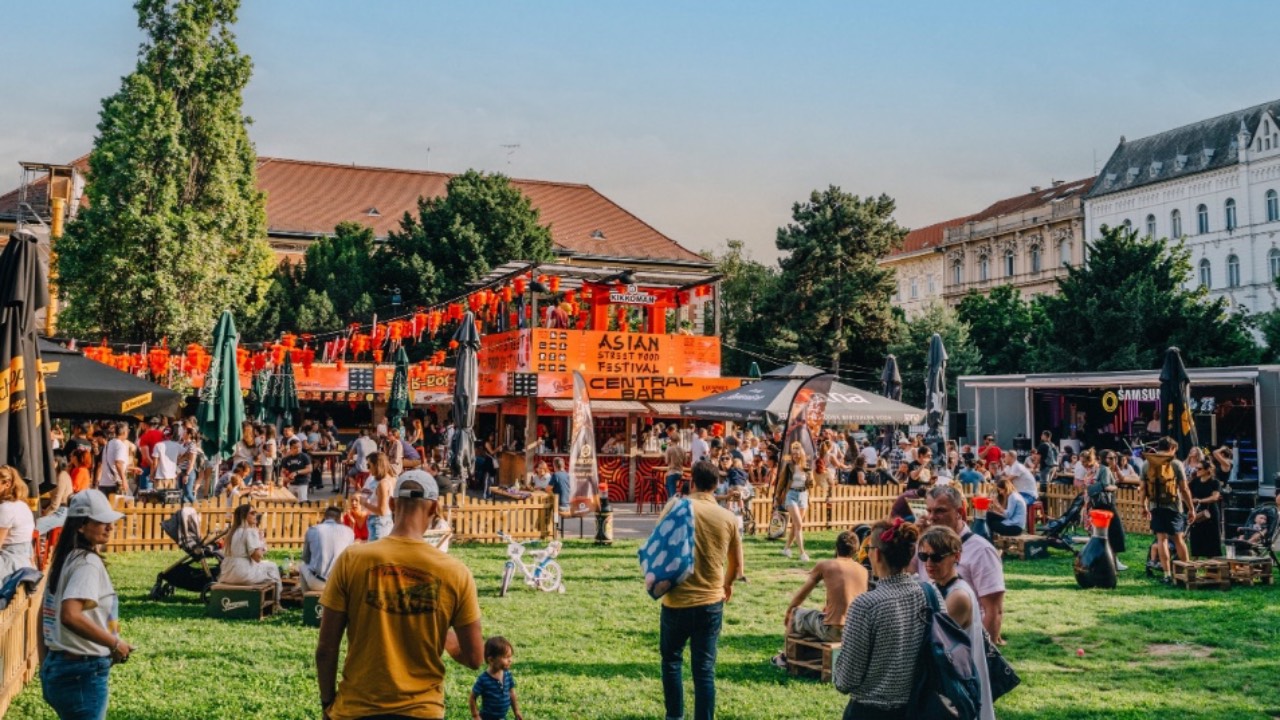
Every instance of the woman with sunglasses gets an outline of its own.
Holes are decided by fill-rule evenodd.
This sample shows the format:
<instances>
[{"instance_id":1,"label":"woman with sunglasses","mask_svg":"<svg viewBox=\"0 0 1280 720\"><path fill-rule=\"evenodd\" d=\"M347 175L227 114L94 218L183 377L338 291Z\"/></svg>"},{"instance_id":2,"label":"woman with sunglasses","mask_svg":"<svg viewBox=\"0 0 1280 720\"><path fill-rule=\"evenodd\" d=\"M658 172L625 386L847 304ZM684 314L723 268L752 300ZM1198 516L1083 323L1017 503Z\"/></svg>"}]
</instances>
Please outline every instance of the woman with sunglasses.
<instances>
[{"instance_id":1,"label":"woman with sunglasses","mask_svg":"<svg viewBox=\"0 0 1280 720\"><path fill-rule=\"evenodd\" d=\"M975 664L981 687L981 705L979 713L979 720L995 720L987 663L980 650L985 647L981 611L975 592L958 574L958 564L961 556L963 543L959 535L951 528L943 526L932 526L921 535L917 557L944 600L946 613L963 629L967 631L977 660Z\"/></svg>"},{"instance_id":2,"label":"woman with sunglasses","mask_svg":"<svg viewBox=\"0 0 1280 720\"><path fill-rule=\"evenodd\" d=\"M279 568L274 563L262 561L267 548L259 526L259 513L251 505L243 504L234 511L232 524L227 534L226 558L222 564L219 582L234 585L257 585L268 582L274 583L276 587L276 599L280 597L282 583Z\"/></svg>"},{"instance_id":3,"label":"woman with sunglasses","mask_svg":"<svg viewBox=\"0 0 1280 720\"><path fill-rule=\"evenodd\" d=\"M834 685L839 692L850 695L850 701L844 713L844 720L904 720L918 669L920 653L927 625L920 621L926 604L922 584L906 571L915 554L920 532L915 525L897 519L879 521L872 528L868 553L877 583L874 589L856 597L847 611L842 649L833 672Z\"/></svg>"}]
</instances>

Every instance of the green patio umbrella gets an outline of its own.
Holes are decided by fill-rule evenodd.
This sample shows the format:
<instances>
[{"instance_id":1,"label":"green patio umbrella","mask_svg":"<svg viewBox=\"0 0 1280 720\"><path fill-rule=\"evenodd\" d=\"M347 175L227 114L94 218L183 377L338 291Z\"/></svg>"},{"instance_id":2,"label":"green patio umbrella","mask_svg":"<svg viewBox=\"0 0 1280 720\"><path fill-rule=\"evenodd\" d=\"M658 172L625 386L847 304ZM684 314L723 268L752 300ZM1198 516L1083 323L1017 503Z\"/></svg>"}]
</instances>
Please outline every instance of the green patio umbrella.
<instances>
[{"instance_id":1,"label":"green patio umbrella","mask_svg":"<svg viewBox=\"0 0 1280 720\"><path fill-rule=\"evenodd\" d=\"M243 400L240 389L236 355L238 335L231 311L224 311L214 331L214 341L211 365L200 394L200 404L197 412L198 426L203 439L202 447L209 460L215 464L225 457L229 457L242 436L242 424L245 419Z\"/></svg>"},{"instance_id":2,"label":"green patio umbrella","mask_svg":"<svg viewBox=\"0 0 1280 720\"><path fill-rule=\"evenodd\" d=\"M263 371L253 373L251 388L247 399L252 408L251 418L260 423L266 421L266 402L269 374Z\"/></svg>"},{"instance_id":3,"label":"green patio umbrella","mask_svg":"<svg viewBox=\"0 0 1280 720\"><path fill-rule=\"evenodd\" d=\"M752 361L748 373L748 377L752 379L760 379L762 375L759 365L756 361Z\"/></svg>"},{"instance_id":4,"label":"green patio umbrella","mask_svg":"<svg viewBox=\"0 0 1280 720\"><path fill-rule=\"evenodd\" d=\"M268 386L268 408L271 412L273 422L291 427L294 421L300 414L300 408L296 386L296 381L291 358L291 351L286 351L283 363L272 376Z\"/></svg>"},{"instance_id":5,"label":"green patio umbrella","mask_svg":"<svg viewBox=\"0 0 1280 720\"><path fill-rule=\"evenodd\" d=\"M405 349L402 345L397 351L395 361L395 367L389 393L387 416L390 427L397 428L403 428L405 419L408 415L411 407L408 384L409 362Z\"/></svg>"}]
</instances>

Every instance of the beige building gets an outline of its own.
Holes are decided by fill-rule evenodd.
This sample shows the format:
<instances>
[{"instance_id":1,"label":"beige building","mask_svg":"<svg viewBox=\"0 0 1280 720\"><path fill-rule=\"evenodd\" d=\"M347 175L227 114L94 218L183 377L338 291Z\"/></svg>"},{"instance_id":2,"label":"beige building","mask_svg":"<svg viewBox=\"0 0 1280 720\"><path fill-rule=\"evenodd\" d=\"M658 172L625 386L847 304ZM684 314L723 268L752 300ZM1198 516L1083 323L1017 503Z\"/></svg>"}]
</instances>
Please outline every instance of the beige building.
<instances>
[{"instance_id":1,"label":"beige building","mask_svg":"<svg viewBox=\"0 0 1280 720\"><path fill-rule=\"evenodd\" d=\"M910 231L905 238L901 247L880 260L879 265L895 270L896 289L891 301L894 306L900 308L910 318L920 314L929 304L942 298L944 289L942 244L945 230L965 222L968 218L962 217Z\"/></svg>"},{"instance_id":2,"label":"beige building","mask_svg":"<svg viewBox=\"0 0 1280 720\"><path fill-rule=\"evenodd\" d=\"M1057 292L1057 279L1066 276L1068 266L1080 264L1085 260L1083 199L1093 182L1093 178L1070 182L1055 181L1047 188L1033 187L1029 193L1001 200L972 216L944 229L938 256L943 268L942 299L953 308L971 290L984 294L1000 285L1014 285L1026 297Z\"/></svg>"}]
</instances>

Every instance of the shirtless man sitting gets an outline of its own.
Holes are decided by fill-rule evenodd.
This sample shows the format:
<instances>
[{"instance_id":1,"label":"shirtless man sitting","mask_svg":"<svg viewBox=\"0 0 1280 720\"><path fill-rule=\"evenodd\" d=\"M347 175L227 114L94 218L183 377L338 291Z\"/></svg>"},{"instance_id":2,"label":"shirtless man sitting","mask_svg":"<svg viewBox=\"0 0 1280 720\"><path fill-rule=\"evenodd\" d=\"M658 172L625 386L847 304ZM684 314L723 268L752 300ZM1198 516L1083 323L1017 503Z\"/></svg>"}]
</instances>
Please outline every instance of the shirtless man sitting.
<instances>
[{"instance_id":1,"label":"shirtless man sitting","mask_svg":"<svg viewBox=\"0 0 1280 720\"><path fill-rule=\"evenodd\" d=\"M784 624L787 633L824 642L841 643L847 611L854 599L868 589L868 574L865 568L855 561L856 537L848 530L836 537L836 558L818 562L810 572L805 583L795 594L786 612ZM826 603L822 610L801 607L809 595L820 582L826 587ZM778 667L786 667L785 653L780 653L771 660Z\"/></svg>"}]
</instances>

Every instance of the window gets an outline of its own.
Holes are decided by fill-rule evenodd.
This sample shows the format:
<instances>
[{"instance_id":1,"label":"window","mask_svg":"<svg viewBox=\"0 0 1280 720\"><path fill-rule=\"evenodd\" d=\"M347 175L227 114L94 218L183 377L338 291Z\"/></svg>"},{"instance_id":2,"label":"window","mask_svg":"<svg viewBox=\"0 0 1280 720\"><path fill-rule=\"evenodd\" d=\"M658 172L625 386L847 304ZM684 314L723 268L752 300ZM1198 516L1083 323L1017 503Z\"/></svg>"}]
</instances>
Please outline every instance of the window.
<instances>
[{"instance_id":1,"label":"window","mask_svg":"<svg viewBox=\"0 0 1280 720\"><path fill-rule=\"evenodd\" d=\"M1171 237L1177 239L1182 237L1182 224L1180 210L1174 209L1171 213L1170 219L1171 221Z\"/></svg>"},{"instance_id":2,"label":"window","mask_svg":"<svg viewBox=\"0 0 1280 720\"><path fill-rule=\"evenodd\" d=\"M927 275L927 290L928 294L932 296L936 294L936 289L935 276L931 273Z\"/></svg>"},{"instance_id":3,"label":"window","mask_svg":"<svg viewBox=\"0 0 1280 720\"><path fill-rule=\"evenodd\" d=\"M1197 232L1200 234L1205 234L1209 232L1209 222L1207 206L1202 204L1197 207Z\"/></svg>"},{"instance_id":4,"label":"window","mask_svg":"<svg viewBox=\"0 0 1280 720\"><path fill-rule=\"evenodd\" d=\"M1041 270L1041 250L1039 246L1032 246L1030 250L1030 255L1031 273L1039 273Z\"/></svg>"},{"instance_id":5,"label":"window","mask_svg":"<svg viewBox=\"0 0 1280 720\"><path fill-rule=\"evenodd\" d=\"M1146 232L1147 236L1154 238L1156 235L1157 230L1156 225L1156 219L1153 214L1149 214L1146 219Z\"/></svg>"},{"instance_id":6,"label":"window","mask_svg":"<svg viewBox=\"0 0 1280 720\"><path fill-rule=\"evenodd\" d=\"M1266 216L1268 222L1280 221L1280 197L1275 190L1268 190L1265 196L1266 200Z\"/></svg>"},{"instance_id":7,"label":"window","mask_svg":"<svg viewBox=\"0 0 1280 720\"><path fill-rule=\"evenodd\" d=\"M1126 218L1122 224L1126 231L1131 231L1133 226L1131 220Z\"/></svg>"},{"instance_id":8,"label":"window","mask_svg":"<svg viewBox=\"0 0 1280 720\"><path fill-rule=\"evenodd\" d=\"M1211 263L1207 258L1201 260L1199 264L1199 281L1201 286L1207 289L1212 288L1211 271Z\"/></svg>"},{"instance_id":9,"label":"window","mask_svg":"<svg viewBox=\"0 0 1280 720\"><path fill-rule=\"evenodd\" d=\"M1225 203L1226 230L1233 231L1237 226L1236 202L1232 198L1228 198Z\"/></svg>"},{"instance_id":10,"label":"window","mask_svg":"<svg viewBox=\"0 0 1280 720\"><path fill-rule=\"evenodd\" d=\"M1240 269L1238 256L1234 254L1228 256L1227 265L1227 283L1229 288L1236 288L1240 286Z\"/></svg>"},{"instance_id":11,"label":"window","mask_svg":"<svg viewBox=\"0 0 1280 720\"><path fill-rule=\"evenodd\" d=\"M1280 277L1280 249L1272 248L1269 252L1268 256L1270 273L1273 280Z\"/></svg>"},{"instance_id":12,"label":"window","mask_svg":"<svg viewBox=\"0 0 1280 720\"><path fill-rule=\"evenodd\" d=\"M1066 267L1071 264L1071 247L1069 241L1065 240L1061 240L1058 247L1059 251L1060 266Z\"/></svg>"},{"instance_id":13,"label":"window","mask_svg":"<svg viewBox=\"0 0 1280 720\"><path fill-rule=\"evenodd\" d=\"M961 260L955 260L952 266L953 284L958 285L962 284L963 280L963 266Z\"/></svg>"},{"instance_id":14,"label":"window","mask_svg":"<svg viewBox=\"0 0 1280 720\"><path fill-rule=\"evenodd\" d=\"M918 279L913 277L910 281L910 298L914 300L918 298Z\"/></svg>"},{"instance_id":15,"label":"window","mask_svg":"<svg viewBox=\"0 0 1280 720\"><path fill-rule=\"evenodd\" d=\"M1014 276L1015 254L1011 249L1005 252L1005 276L1010 277Z\"/></svg>"},{"instance_id":16,"label":"window","mask_svg":"<svg viewBox=\"0 0 1280 720\"><path fill-rule=\"evenodd\" d=\"M985 281L989 279L989 260L988 256L984 255L979 257L979 281Z\"/></svg>"}]
</instances>

